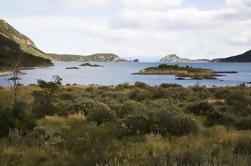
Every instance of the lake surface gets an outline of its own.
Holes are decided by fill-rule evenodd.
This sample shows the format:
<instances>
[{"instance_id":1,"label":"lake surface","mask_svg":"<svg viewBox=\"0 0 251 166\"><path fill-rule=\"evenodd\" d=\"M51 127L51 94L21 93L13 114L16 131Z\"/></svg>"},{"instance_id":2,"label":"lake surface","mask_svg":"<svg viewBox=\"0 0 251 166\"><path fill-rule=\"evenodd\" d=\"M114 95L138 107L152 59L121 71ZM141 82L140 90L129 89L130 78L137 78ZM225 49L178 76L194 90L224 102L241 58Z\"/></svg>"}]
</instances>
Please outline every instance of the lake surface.
<instances>
[{"instance_id":1,"label":"lake surface","mask_svg":"<svg viewBox=\"0 0 251 166\"><path fill-rule=\"evenodd\" d=\"M47 68L38 68L31 70L25 70L21 72L27 73L19 76L22 78L21 83L25 85L37 83L37 79L42 79L48 81L52 80L52 76L56 75L60 76L63 80L64 84L70 83L71 84L85 84L114 85L125 83L133 84L137 81L145 82L150 85L158 85L162 83L175 83L180 84L186 87L189 86L199 85L214 86L234 86L239 85L244 82L251 82L251 63L190 63L178 64L181 66L188 66L196 67L212 69L216 71L235 71L239 73L233 74L225 74L226 76L219 77L215 80L176 80L175 76L167 75L133 75L130 73L134 73L147 67L157 66L161 63L94 63L96 64L103 65L103 68L87 67L80 67L78 66L84 62L55 62L55 66ZM9 76L0 76L0 86L8 86L9 84L7 80ZM78 67L81 69L74 70L70 70L64 69L67 67Z\"/></svg>"}]
</instances>

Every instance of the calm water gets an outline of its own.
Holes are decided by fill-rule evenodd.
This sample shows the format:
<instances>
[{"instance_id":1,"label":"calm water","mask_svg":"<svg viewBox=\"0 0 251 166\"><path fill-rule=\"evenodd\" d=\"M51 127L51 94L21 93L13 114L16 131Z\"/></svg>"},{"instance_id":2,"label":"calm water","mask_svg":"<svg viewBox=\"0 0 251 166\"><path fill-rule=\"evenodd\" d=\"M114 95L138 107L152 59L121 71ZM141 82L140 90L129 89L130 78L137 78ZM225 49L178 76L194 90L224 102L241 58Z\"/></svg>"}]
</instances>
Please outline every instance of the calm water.
<instances>
[{"instance_id":1,"label":"calm water","mask_svg":"<svg viewBox=\"0 0 251 166\"><path fill-rule=\"evenodd\" d=\"M183 66L188 65L194 67L213 69L217 71L237 71L237 74L226 74L226 76L220 77L216 80L176 80L175 76L163 75L152 75L148 76L140 75L133 75L131 74L147 67L159 65L161 63L96 63L104 66L104 68L80 67L79 66L80 70L66 70L65 67L77 67L83 63L79 62L56 62L55 66L47 68L37 68L33 70L27 70L23 71L26 75L19 76L22 78L21 83L26 85L36 83L37 79L42 79L47 81L51 80L52 76L57 75L63 78L63 82L64 84L68 83L85 84L116 85L122 83L128 83L132 84L138 81L144 82L150 85L158 85L162 83L176 83L180 84L184 86L202 85L211 86L215 85L218 86L235 86L240 84L244 82L251 82L251 63L193 63L179 64ZM0 79L0 86L7 86L9 85L7 81L8 77L3 75Z\"/></svg>"}]
</instances>

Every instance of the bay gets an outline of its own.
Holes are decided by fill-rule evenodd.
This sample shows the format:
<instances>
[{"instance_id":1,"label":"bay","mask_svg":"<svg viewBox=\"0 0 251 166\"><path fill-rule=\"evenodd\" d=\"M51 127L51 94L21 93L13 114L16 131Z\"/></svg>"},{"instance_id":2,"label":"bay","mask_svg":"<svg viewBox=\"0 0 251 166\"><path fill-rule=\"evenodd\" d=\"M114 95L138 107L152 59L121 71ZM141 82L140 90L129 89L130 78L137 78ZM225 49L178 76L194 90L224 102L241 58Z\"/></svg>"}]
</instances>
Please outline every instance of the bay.
<instances>
[{"instance_id":1,"label":"bay","mask_svg":"<svg viewBox=\"0 0 251 166\"><path fill-rule=\"evenodd\" d=\"M55 66L46 68L37 68L30 70L26 70L22 71L25 75L20 75L22 84L27 85L36 83L38 79L44 79L42 80L50 81L54 75L60 76L63 80L63 84L76 84L87 85L91 84L106 85L116 85L124 83L134 84L137 81L144 82L150 85L159 85L162 83L176 83L181 85L185 87L197 85L206 86L210 87L213 86L235 86L239 85L243 83L251 82L251 63L183 63L177 65L183 66L187 66L203 68L212 69L216 71L235 71L239 73L223 74L226 76L219 77L215 80L177 80L175 76L169 75L133 75L131 74L148 67L157 66L163 63L128 63L124 62L118 63L91 63L100 65L105 67L80 67L79 65L84 62L54 62ZM9 76L0 76L0 86L9 86L8 80ZM78 67L79 69L66 70L67 67Z\"/></svg>"}]
</instances>

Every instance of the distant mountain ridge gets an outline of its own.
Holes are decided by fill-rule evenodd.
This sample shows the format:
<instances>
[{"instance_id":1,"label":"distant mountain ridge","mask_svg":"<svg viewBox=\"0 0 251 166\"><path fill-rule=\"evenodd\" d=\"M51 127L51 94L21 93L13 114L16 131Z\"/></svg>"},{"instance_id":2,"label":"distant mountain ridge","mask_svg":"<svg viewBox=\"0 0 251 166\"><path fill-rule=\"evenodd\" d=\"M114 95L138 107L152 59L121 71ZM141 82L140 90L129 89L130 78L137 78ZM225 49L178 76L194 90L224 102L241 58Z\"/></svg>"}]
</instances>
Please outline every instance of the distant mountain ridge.
<instances>
[{"instance_id":1,"label":"distant mountain ridge","mask_svg":"<svg viewBox=\"0 0 251 166\"><path fill-rule=\"evenodd\" d=\"M68 62L72 61L87 62L127 62L127 60L120 58L118 55L110 53L97 53L99 54L95 54L86 56L76 55L58 54L47 54L52 58L57 61L63 61Z\"/></svg>"},{"instance_id":2,"label":"distant mountain ridge","mask_svg":"<svg viewBox=\"0 0 251 166\"><path fill-rule=\"evenodd\" d=\"M46 66L52 65L51 58L51 57L37 48L31 39L30 39L19 32L6 22L5 21L0 19L0 69L6 69L10 67L12 65L17 62L19 62L20 66L25 67Z\"/></svg>"},{"instance_id":3,"label":"distant mountain ridge","mask_svg":"<svg viewBox=\"0 0 251 166\"><path fill-rule=\"evenodd\" d=\"M218 61L216 62L251 62L251 50L248 51L242 54L226 58L216 60Z\"/></svg>"},{"instance_id":4,"label":"distant mountain ridge","mask_svg":"<svg viewBox=\"0 0 251 166\"><path fill-rule=\"evenodd\" d=\"M168 55L164 57L160 60L161 62L174 63L190 63L195 62L193 63L198 62L209 62L209 60L205 59L191 60L192 59L181 58L175 54L170 54L172 55Z\"/></svg>"}]
</instances>

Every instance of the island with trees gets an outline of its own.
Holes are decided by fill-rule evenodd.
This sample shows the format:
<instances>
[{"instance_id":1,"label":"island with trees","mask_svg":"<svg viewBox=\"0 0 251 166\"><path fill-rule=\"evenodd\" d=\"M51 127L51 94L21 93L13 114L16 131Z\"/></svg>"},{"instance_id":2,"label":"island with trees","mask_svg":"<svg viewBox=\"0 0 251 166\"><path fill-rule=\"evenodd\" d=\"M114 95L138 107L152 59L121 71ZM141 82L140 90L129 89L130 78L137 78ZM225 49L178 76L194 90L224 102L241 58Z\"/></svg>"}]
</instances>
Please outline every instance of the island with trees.
<instances>
[{"instance_id":1,"label":"island with trees","mask_svg":"<svg viewBox=\"0 0 251 166\"><path fill-rule=\"evenodd\" d=\"M173 65L162 64L156 67L150 67L140 71L138 73L134 73L132 74L139 75L174 75L179 78L187 78L199 80L204 79L216 79L216 77L221 76L225 73L234 73L236 72L223 71L219 72L209 69L196 68L188 66L182 67L183 66Z\"/></svg>"}]
</instances>

